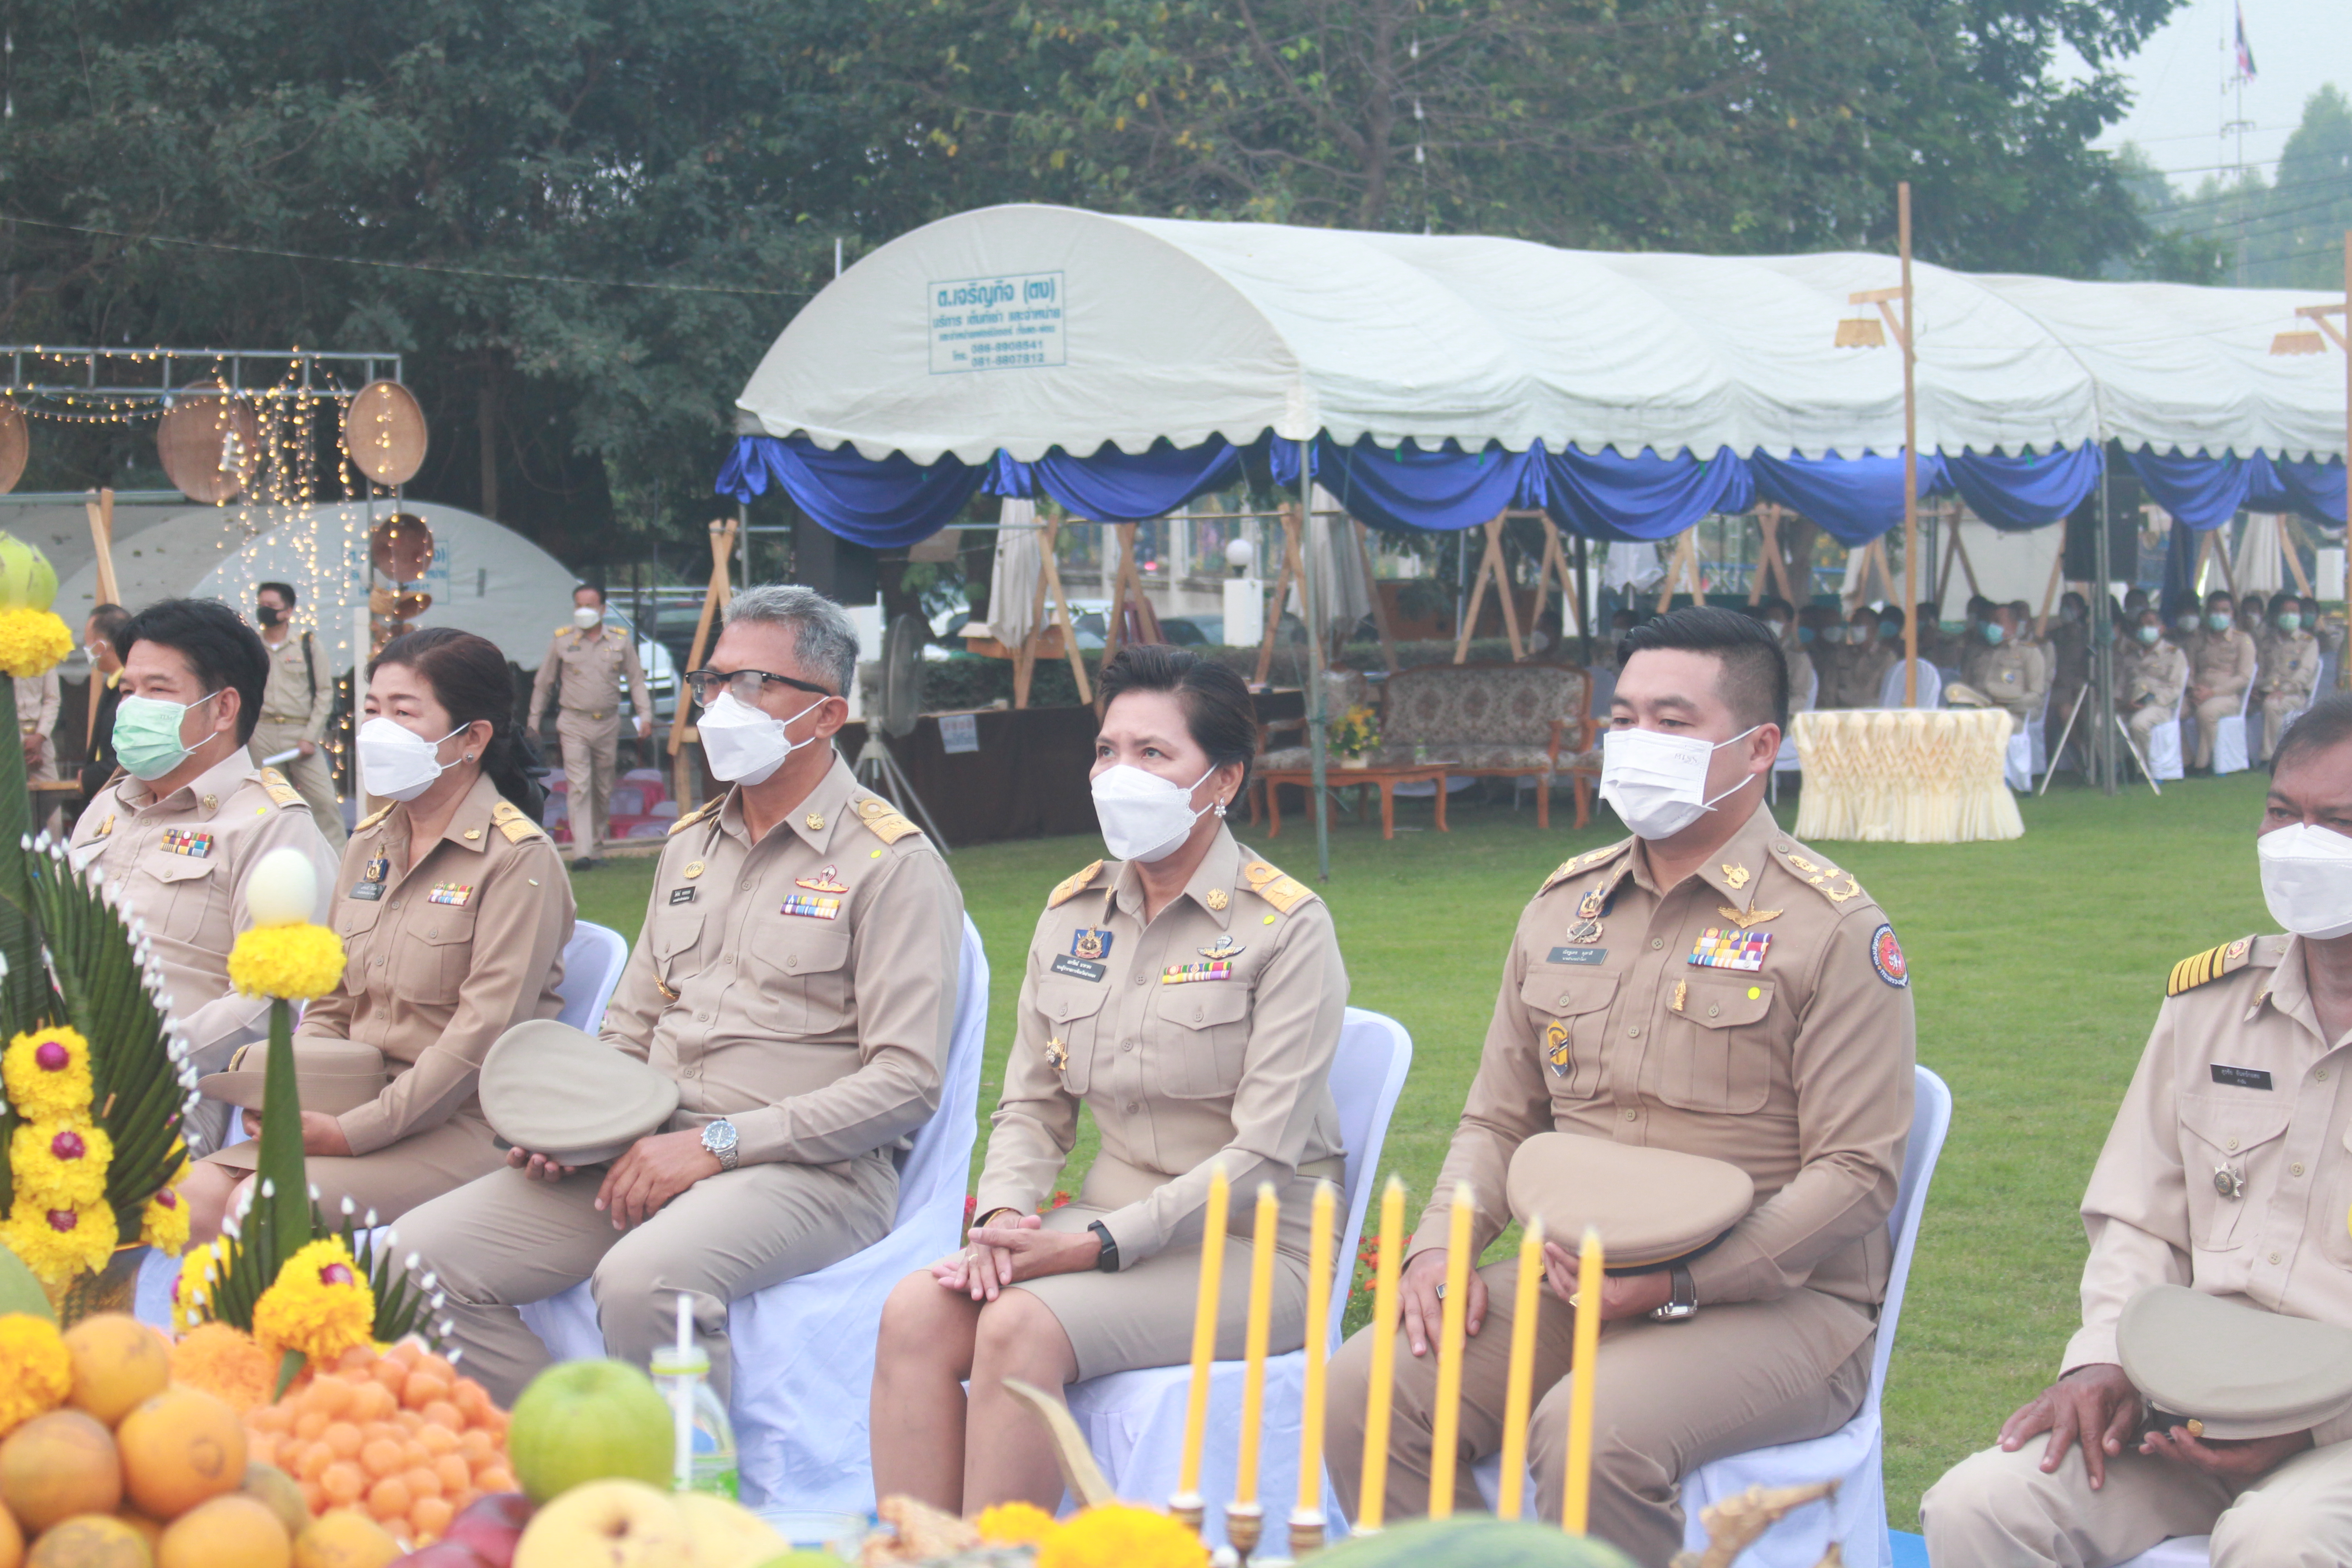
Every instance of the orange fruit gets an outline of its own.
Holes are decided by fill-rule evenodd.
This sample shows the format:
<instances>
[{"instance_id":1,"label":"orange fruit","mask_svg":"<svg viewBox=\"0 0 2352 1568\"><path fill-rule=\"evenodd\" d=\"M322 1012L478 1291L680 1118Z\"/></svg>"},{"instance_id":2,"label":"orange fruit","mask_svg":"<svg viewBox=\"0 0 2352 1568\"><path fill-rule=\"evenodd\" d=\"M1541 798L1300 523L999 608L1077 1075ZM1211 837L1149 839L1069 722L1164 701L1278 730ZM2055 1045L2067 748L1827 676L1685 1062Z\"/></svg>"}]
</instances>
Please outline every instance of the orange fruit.
<instances>
[{"instance_id":1,"label":"orange fruit","mask_svg":"<svg viewBox=\"0 0 2352 1568\"><path fill-rule=\"evenodd\" d=\"M87 1514L68 1518L41 1534L26 1559L26 1568L152 1568L153 1557L147 1541L133 1525L110 1515Z\"/></svg>"},{"instance_id":2,"label":"orange fruit","mask_svg":"<svg viewBox=\"0 0 2352 1568\"><path fill-rule=\"evenodd\" d=\"M62 1409L39 1415L16 1428L0 1445L0 1500L25 1531L36 1537L68 1517L83 1514L111 1514L121 1501L122 1487L116 1439L96 1417L78 1409Z\"/></svg>"},{"instance_id":3,"label":"orange fruit","mask_svg":"<svg viewBox=\"0 0 2352 1568\"><path fill-rule=\"evenodd\" d=\"M291 1568L291 1539L269 1507L252 1497L238 1494L215 1497L196 1506L166 1526L154 1556L157 1568Z\"/></svg>"},{"instance_id":4,"label":"orange fruit","mask_svg":"<svg viewBox=\"0 0 2352 1568\"><path fill-rule=\"evenodd\" d=\"M19 1568L24 1554L25 1545L23 1535L13 1516L5 1507L0 1507L0 1568Z\"/></svg>"},{"instance_id":5,"label":"orange fruit","mask_svg":"<svg viewBox=\"0 0 2352 1568\"><path fill-rule=\"evenodd\" d=\"M241 1489L245 1492L268 1505L291 1537L310 1521L310 1512L298 1481L268 1463L248 1461Z\"/></svg>"},{"instance_id":6,"label":"orange fruit","mask_svg":"<svg viewBox=\"0 0 2352 1568\"><path fill-rule=\"evenodd\" d=\"M338 1508L315 1519L294 1542L293 1568L386 1568L404 1553L400 1542L379 1524L355 1510Z\"/></svg>"},{"instance_id":7,"label":"orange fruit","mask_svg":"<svg viewBox=\"0 0 2352 1568\"><path fill-rule=\"evenodd\" d=\"M110 1312L92 1315L73 1325L62 1337L72 1363L73 1386L67 1402L111 1427L135 1405L166 1387L172 1379L169 1346L157 1332L127 1313Z\"/></svg>"},{"instance_id":8,"label":"orange fruit","mask_svg":"<svg viewBox=\"0 0 2352 1568\"><path fill-rule=\"evenodd\" d=\"M221 1399L194 1388L176 1386L144 1402L125 1416L117 1430L124 1486L141 1510L159 1518L173 1520L208 1500L239 1488L247 1466L244 1429L234 1410Z\"/></svg>"},{"instance_id":9,"label":"orange fruit","mask_svg":"<svg viewBox=\"0 0 2352 1568\"><path fill-rule=\"evenodd\" d=\"M160 1542L164 1524L127 1507L115 1515L117 1519L132 1529L145 1543L151 1555Z\"/></svg>"}]
</instances>

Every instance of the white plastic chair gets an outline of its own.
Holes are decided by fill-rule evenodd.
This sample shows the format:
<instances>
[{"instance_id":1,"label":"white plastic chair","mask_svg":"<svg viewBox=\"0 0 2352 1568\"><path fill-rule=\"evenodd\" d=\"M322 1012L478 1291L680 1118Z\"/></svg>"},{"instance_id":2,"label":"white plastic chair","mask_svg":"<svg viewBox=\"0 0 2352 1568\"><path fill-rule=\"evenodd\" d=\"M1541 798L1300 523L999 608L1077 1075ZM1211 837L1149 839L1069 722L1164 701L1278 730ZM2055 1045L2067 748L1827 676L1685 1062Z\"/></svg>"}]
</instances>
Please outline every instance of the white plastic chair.
<instances>
[{"instance_id":1,"label":"white plastic chair","mask_svg":"<svg viewBox=\"0 0 2352 1568\"><path fill-rule=\"evenodd\" d=\"M905 1276L958 1246L977 1122L976 1104L988 1010L990 971L978 932L966 916L956 1013L940 1106L901 1162L898 1208L891 1234L851 1258L811 1274L778 1283L730 1304L729 1330L734 1353L730 1410L737 1438L740 1500L758 1510L865 1514L874 1506L867 1421L877 1326L887 1292ZM589 1287L584 1283L522 1310L522 1317L560 1360L605 1354Z\"/></svg>"},{"instance_id":2,"label":"white plastic chair","mask_svg":"<svg viewBox=\"0 0 2352 1568\"><path fill-rule=\"evenodd\" d=\"M2210 1535L2169 1538L2146 1552L2120 1564L2116 1568L2210 1568Z\"/></svg>"},{"instance_id":3,"label":"white plastic chair","mask_svg":"<svg viewBox=\"0 0 2352 1568\"><path fill-rule=\"evenodd\" d=\"M1346 1146L1343 1195L1347 1209L1328 1317L1319 1330L1336 1348L1361 1231L1388 1126L1412 1062L1412 1040L1401 1025L1380 1014L1349 1007L1329 1079ZM1066 1391L1069 1405L1117 1495L1159 1505L1176 1490L1191 1372L1181 1365L1129 1370L1073 1384ZM1303 1402L1304 1353L1296 1351L1266 1361L1258 1496L1266 1508L1268 1542L1277 1542L1297 1496L1300 1409ZM1211 1500L1202 1532L1213 1546L1225 1543L1221 1500L1233 1496L1244 1364L1237 1360L1213 1363L1202 1481L1202 1494ZM1324 1508L1334 1539L1339 1533L1338 1502L1326 1481Z\"/></svg>"},{"instance_id":4,"label":"white plastic chair","mask_svg":"<svg viewBox=\"0 0 2352 1568\"><path fill-rule=\"evenodd\" d=\"M2186 696L2175 705L2170 718L2152 725L2147 731L2146 764L2150 773L2158 782L2169 782L2185 777L2182 713Z\"/></svg>"},{"instance_id":5,"label":"white plastic chair","mask_svg":"<svg viewBox=\"0 0 2352 1568\"><path fill-rule=\"evenodd\" d=\"M1768 781L1768 793L1772 803L1778 805L1778 787L1780 775L1784 772L1797 773L1801 777L1801 767L1793 738L1794 716L1793 711L1788 732L1784 733ZM1804 708L1810 710L1818 704L1820 679L1818 668L1809 672L1808 689L1804 696Z\"/></svg>"},{"instance_id":6,"label":"white plastic chair","mask_svg":"<svg viewBox=\"0 0 2352 1568\"><path fill-rule=\"evenodd\" d=\"M1924 709L1938 708L1945 679L1937 667L1921 658L1916 662L1917 668L1917 707ZM1896 709L1904 706L1906 660L1898 658L1890 667L1882 679L1878 706L1883 709Z\"/></svg>"},{"instance_id":7,"label":"white plastic chair","mask_svg":"<svg viewBox=\"0 0 2352 1568\"><path fill-rule=\"evenodd\" d=\"M620 932L589 921L576 921L573 934L562 952L563 979L557 990L563 1004L559 1021L592 1034L599 1032L601 1021L625 968L630 947Z\"/></svg>"},{"instance_id":8,"label":"white plastic chair","mask_svg":"<svg viewBox=\"0 0 2352 1568\"><path fill-rule=\"evenodd\" d=\"M1708 1543L1700 1518L1702 1509L1759 1485L1769 1489L1836 1479L1842 1483L1834 1498L1794 1510L1740 1556L1741 1568L1814 1568L1835 1541L1849 1568L1892 1568L1893 1557L1884 1493L1881 1399L1927 1194L1949 1125L1952 1102L1948 1087L1930 1069L1915 1066L1915 1108L1896 1201L1887 1221L1894 1246L1889 1279L1878 1321L1870 1383L1862 1408L1843 1426L1819 1438L1753 1450L1709 1462L1682 1479L1680 1501L1685 1512L1685 1549L1702 1552ZM1491 1507L1500 1469L1492 1458L1476 1467L1475 1477Z\"/></svg>"},{"instance_id":9,"label":"white plastic chair","mask_svg":"<svg viewBox=\"0 0 2352 1568\"><path fill-rule=\"evenodd\" d=\"M2245 770L2251 765L2248 727L2252 685L2251 681L2242 698L2242 706L2238 714L2222 718L2216 722L2213 742L2213 774L2217 776Z\"/></svg>"},{"instance_id":10,"label":"white plastic chair","mask_svg":"<svg viewBox=\"0 0 2352 1568\"><path fill-rule=\"evenodd\" d=\"M2011 735L2006 754L2004 775L2008 786L2020 793L2031 794L2033 778L2047 769L2043 728L2050 702L2050 692L2046 688L2032 713Z\"/></svg>"}]
</instances>

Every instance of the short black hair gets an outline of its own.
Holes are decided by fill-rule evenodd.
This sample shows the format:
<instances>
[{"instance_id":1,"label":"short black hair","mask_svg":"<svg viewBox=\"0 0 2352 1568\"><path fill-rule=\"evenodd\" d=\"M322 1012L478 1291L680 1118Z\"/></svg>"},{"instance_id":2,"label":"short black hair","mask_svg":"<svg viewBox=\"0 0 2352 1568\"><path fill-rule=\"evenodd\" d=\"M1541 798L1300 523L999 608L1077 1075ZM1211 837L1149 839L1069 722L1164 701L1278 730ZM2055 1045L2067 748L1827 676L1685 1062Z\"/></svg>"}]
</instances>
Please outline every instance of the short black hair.
<instances>
[{"instance_id":1,"label":"short black hair","mask_svg":"<svg viewBox=\"0 0 2352 1568\"><path fill-rule=\"evenodd\" d=\"M1906 623L1906 618L1903 610L1898 606L1890 604L1880 609L1879 616L1883 625L1890 621L1899 628Z\"/></svg>"},{"instance_id":2,"label":"short black hair","mask_svg":"<svg viewBox=\"0 0 2352 1568\"><path fill-rule=\"evenodd\" d=\"M2209 606L2216 600L2220 600L2230 607L2234 614L2238 606L2238 599L2226 588L2216 588L2207 595L2203 602Z\"/></svg>"},{"instance_id":3,"label":"short black hair","mask_svg":"<svg viewBox=\"0 0 2352 1568\"><path fill-rule=\"evenodd\" d=\"M1158 691L1174 694L1185 716L1189 735L1207 754L1213 767L1239 762L1244 770L1236 802L1247 786L1247 765L1257 751L1258 732L1255 706L1246 685L1235 672L1187 648L1162 644L1135 644L1122 648L1101 671L1098 686L1105 713L1117 698L1131 691Z\"/></svg>"},{"instance_id":4,"label":"short black hair","mask_svg":"<svg viewBox=\"0 0 2352 1568\"><path fill-rule=\"evenodd\" d=\"M299 603L298 596L292 585L284 582L269 581L257 584L255 589L257 598L261 592L274 591L281 595L289 609Z\"/></svg>"},{"instance_id":5,"label":"short black hair","mask_svg":"<svg viewBox=\"0 0 2352 1568\"><path fill-rule=\"evenodd\" d=\"M208 694L231 687L239 693L238 743L248 742L258 721L269 668L269 654L259 635L236 612L216 600L167 599L145 607L129 621L116 645L118 657L126 658L137 642L150 640L180 652Z\"/></svg>"},{"instance_id":6,"label":"short black hair","mask_svg":"<svg viewBox=\"0 0 2352 1568\"><path fill-rule=\"evenodd\" d=\"M2271 765L2273 776L2281 767L2303 752L2326 750L2352 740L2352 694L2336 693L2316 700L2287 727L2276 744Z\"/></svg>"},{"instance_id":7,"label":"short black hair","mask_svg":"<svg viewBox=\"0 0 2352 1568\"><path fill-rule=\"evenodd\" d=\"M1778 642L1759 621L1719 606L1696 605L1680 608L1626 633L1619 641L1617 651L1621 670L1634 654L1652 649L1694 651L1716 656L1723 669L1717 688L1734 712L1752 724L1769 722L1787 729L1790 683L1787 662Z\"/></svg>"},{"instance_id":8,"label":"short black hair","mask_svg":"<svg viewBox=\"0 0 2352 1568\"><path fill-rule=\"evenodd\" d=\"M89 625L98 637L115 648L119 658L124 628L132 621L131 614L120 605L110 603L98 605L89 616Z\"/></svg>"},{"instance_id":9,"label":"short black hair","mask_svg":"<svg viewBox=\"0 0 2352 1568\"><path fill-rule=\"evenodd\" d=\"M603 607L607 602L605 592L602 586L593 583L578 583L574 586L571 593L575 598L582 592L593 592L596 595L598 606Z\"/></svg>"},{"instance_id":10,"label":"short black hair","mask_svg":"<svg viewBox=\"0 0 2352 1568\"><path fill-rule=\"evenodd\" d=\"M1787 600L1777 595L1768 595L1761 600L1756 608L1766 615L1777 610L1786 616L1794 616L1795 607Z\"/></svg>"}]
</instances>

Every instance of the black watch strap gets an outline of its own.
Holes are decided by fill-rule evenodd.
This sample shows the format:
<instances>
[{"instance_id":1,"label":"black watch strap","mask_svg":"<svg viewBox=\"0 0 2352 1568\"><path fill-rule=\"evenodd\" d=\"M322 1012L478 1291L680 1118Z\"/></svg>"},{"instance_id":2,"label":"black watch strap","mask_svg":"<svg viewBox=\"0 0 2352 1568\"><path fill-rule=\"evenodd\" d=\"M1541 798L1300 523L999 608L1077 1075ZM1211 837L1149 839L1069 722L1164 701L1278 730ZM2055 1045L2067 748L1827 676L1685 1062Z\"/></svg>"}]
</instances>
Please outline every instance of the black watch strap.
<instances>
[{"instance_id":1,"label":"black watch strap","mask_svg":"<svg viewBox=\"0 0 2352 1568\"><path fill-rule=\"evenodd\" d=\"M1115 1239L1101 1221L1090 1222L1087 1229L1098 1238L1100 1249L1096 1267L1102 1273L1118 1273L1120 1268L1118 1248Z\"/></svg>"}]
</instances>

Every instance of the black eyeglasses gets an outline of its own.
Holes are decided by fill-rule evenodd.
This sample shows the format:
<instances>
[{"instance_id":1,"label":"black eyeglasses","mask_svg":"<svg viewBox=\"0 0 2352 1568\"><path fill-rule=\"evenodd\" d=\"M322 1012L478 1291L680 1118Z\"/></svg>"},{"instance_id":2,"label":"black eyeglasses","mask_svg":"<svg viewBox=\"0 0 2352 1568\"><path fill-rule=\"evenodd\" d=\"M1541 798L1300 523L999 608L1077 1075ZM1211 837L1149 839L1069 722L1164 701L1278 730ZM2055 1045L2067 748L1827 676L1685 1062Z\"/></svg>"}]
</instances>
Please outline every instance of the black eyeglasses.
<instances>
[{"instance_id":1,"label":"black eyeglasses","mask_svg":"<svg viewBox=\"0 0 2352 1568\"><path fill-rule=\"evenodd\" d=\"M755 669L721 672L706 668L689 673L683 678L696 702L708 707L721 689L730 692L739 702L755 707L768 684L772 682L826 699L839 695L819 686L793 678Z\"/></svg>"}]
</instances>

